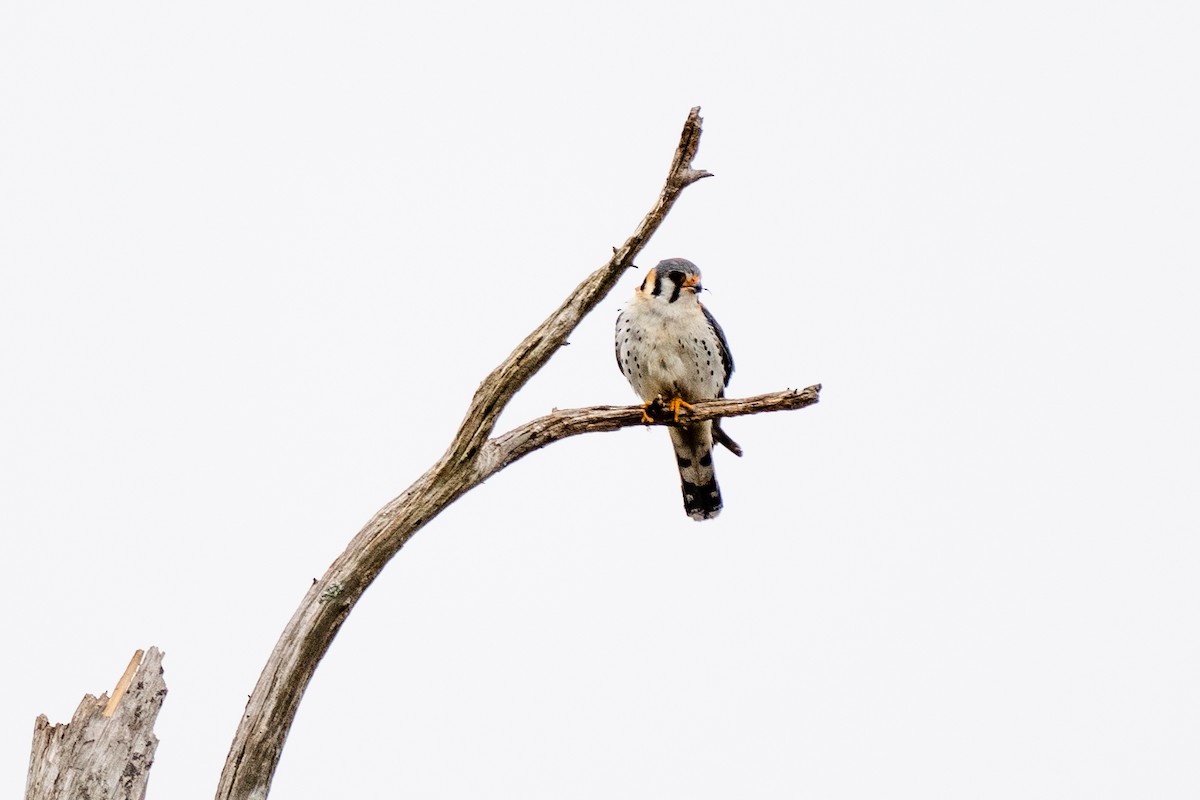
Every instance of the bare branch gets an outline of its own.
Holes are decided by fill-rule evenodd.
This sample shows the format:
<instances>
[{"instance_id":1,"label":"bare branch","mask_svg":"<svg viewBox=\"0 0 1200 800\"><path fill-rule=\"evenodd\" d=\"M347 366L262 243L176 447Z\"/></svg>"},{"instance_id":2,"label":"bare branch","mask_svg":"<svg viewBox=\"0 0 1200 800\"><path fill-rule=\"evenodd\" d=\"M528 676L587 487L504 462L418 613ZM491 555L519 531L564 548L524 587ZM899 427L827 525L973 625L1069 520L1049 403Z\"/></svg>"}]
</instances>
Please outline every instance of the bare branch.
<instances>
[{"instance_id":1,"label":"bare branch","mask_svg":"<svg viewBox=\"0 0 1200 800\"><path fill-rule=\"evenodd\" d=\"M688 114L666 181L653 208L610 260L580 283L561 306L534 330L481 384L455 437L443 457L402 494L379 511L353 539L320 580L314 582L281 635L253 691L227 757L216 794L218 800L264 800L300 701L314 671L358 599L410 537L461 495L481 482L479 460L498 417L511 398L565 342L584 316L606 296L658 228L684 188L710 173L692 167L702 132L698 107Z\"/></svg>"},{"instance_id":2,"label":"bare branch","mask_svg":"<svg viewBox=\"0 0 1200 800\"><path fill-rule=\"evenodd\" d=\"M702 130L698 106L689 111L666 181L655 205L621 248L615 248L611 259L581 282L560 307L522 341L503 363L494 370L479 387L463 422L445 457L452 461L471 457L491 434L498 417L511 398L549 359L564 343L582 319L606 296L643 248L665 218L684 188L712 173L692 168L692 162L698 149Z\"/></svg>"},{"instance_id":3,"label":"bare branch","mask_svg":"<svg viewBox=\"0 0 1200 800\"><path fill-rule=\"evenodd\" d=\"M479 480L483 480L526 455L558 440L585 433L611 431L644 424L641 405L628 406L600 406L578 409L558 410L523 425L488 442L479 460ZM818 403L821 386L817 384L802 390L789 390L765 394L743 399L719 399L695 402L691 411L683 411L680 418L682 423L767 412L799 409Z\"/></svg>"}]
</instances>

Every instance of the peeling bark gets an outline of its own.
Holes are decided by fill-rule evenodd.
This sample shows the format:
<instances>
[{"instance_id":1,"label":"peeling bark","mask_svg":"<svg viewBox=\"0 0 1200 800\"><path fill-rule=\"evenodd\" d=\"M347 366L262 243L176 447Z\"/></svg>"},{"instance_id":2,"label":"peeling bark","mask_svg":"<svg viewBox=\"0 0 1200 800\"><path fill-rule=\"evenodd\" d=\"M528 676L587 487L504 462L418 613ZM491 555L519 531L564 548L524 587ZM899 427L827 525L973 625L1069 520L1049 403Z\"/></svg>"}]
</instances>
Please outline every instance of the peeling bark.
<instances>
[{"instance_id":1,"label":"peeling bark","mask_svg":"<svg viewBox=\"0 0 1200 800\"><path fill-rule=\"evenodd\" d=\"M44 714L36 719L25 800L141 800L145 797L148 775L158 743L153 727L167 691L161 666L163 653L152 646L144 657L142 651L137 651L111 697L86 695L69 723L52 725Z\"/></svg>"}]
</instances>

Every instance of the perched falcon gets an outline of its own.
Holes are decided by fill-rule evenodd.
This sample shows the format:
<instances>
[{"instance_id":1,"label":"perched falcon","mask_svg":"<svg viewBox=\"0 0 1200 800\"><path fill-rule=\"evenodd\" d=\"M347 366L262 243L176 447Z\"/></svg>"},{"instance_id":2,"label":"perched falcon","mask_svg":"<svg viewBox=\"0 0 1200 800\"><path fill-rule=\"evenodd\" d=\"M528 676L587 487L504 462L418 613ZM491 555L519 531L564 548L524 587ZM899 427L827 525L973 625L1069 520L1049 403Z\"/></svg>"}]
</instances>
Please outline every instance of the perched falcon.
<instances>
[{"instance_id":1,"label":"perched falcon","mask_svg":"<svg viewBox=\"0 0 1200 800\"><path fill-rule=\"evenodd\" d=\"M700 301L701 275L695 264L682 258L665 259L647 273L631 301L617 317L615 345L617 364L649 411L651 407L675 413L690 402L722 397L733 370L733 361L722 329ZM669 429L680 474L685 512L695 521L716 518L723 505L712 462L714 438L740 456L740 447L721 431L718 422L706 421ZM650 415L643 411L647 421L652 421Z\"/></svg>"}]
</instances>

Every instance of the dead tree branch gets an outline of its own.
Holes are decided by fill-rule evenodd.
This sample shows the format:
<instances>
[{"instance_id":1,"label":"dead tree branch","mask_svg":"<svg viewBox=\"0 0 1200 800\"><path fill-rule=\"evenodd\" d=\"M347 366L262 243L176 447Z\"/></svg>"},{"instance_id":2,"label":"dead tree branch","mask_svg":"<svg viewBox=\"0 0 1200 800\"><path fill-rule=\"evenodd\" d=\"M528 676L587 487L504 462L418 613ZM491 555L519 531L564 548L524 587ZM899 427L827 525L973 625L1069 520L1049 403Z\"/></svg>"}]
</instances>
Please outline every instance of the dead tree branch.
<instances>
[{"instance_id":1,"label":"dead tree branch","mask_svg":"<svg viewBox=\"0 0 1200 800\"><path fill-rule=\"evenodd\" d=\"M158 742L153 727L167 691L162 674L162 653L152 646L147 653L137 650L110 698L103 694L98 698L86 694L69 723L52 725L45 715L39 715L35 723L34 738L27 781L26 800L56 800L60 798L90 798L94 800L142 800L145 796L148 774Z\"/></svg>"},{"instance_id":2,"label":"dead tree branch","mask_svg":"<svg viewBox=\"0 0 1200 800\"><path fill-rule=\"evenodd\" d=\"M556 441L580 434L611 431L643 424L641 405L627 406L600 406L577 409L558 410L520 426L489 441L479 457L477 474L482 481L526 455ZM695 402L691 411L681 411L681 423L767 412L799 409L817 403L821 388L819 384L800 390L785 390L742 399L725 398Z\"/></svg>"},{"instance_id":3,"label":"dead tree branch","mask_svg":"<svg viewBox=\"0 0 1200 800\"><path fill-rule=\"evenodd\" d=\"M492 440L496 420L511 398L565 342L580 321L609 292L655 232L685 187L711 174L691 167L702 135L699 107L689 113L663 189L654 206L622 246L615 248L611 259L577 286L558 309L542 322L480 385L454 439L439 461L398 497L381 509L359 532L321 578L312 585L278 641L252 693L228 755L216 795L217 800L265 800L296 710L314 671L355 603L407 540L457 498L506 465L555 440L593 430L610 430L640 423L640 411L633 407L558 411ZM819 386L799 392L787 392L741 400L719 400L695 404L694 419L801 407L816 402Z\"/></svg>"}]
</instances>

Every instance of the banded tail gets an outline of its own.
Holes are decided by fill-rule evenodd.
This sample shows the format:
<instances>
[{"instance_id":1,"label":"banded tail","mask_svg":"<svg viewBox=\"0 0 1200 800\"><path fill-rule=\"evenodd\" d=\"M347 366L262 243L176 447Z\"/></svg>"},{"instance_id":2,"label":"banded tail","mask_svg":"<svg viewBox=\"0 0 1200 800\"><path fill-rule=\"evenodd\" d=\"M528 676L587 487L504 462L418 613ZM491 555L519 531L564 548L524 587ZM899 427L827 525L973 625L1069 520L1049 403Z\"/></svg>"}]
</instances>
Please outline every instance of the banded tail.
<instances>
[{"instance_id":1,"label":"banded tail","mask_svg":"<svg viewBox=\"0 0 1200 800\"><path fill-rule=\"evenodd\" d=\"M685 511L692 520L700 521L716 518L722 509L722 500L712 463L713 434L711 421L707 421L686 427L669 429L680 474Z\"/></svg>"}]
</instances>

